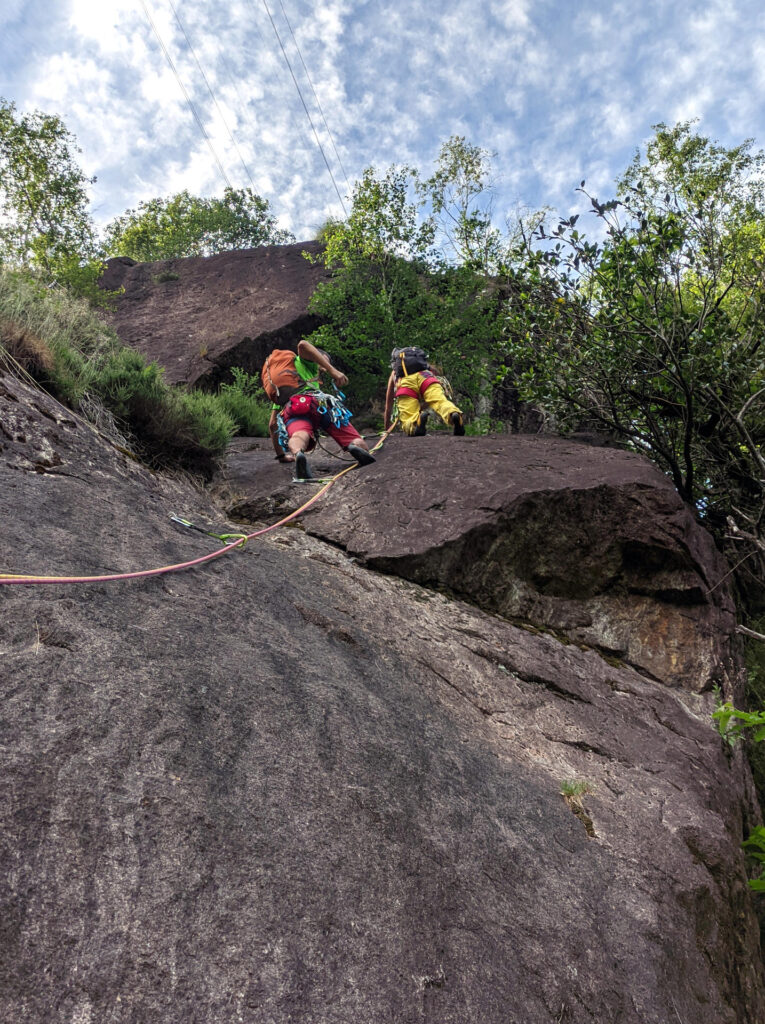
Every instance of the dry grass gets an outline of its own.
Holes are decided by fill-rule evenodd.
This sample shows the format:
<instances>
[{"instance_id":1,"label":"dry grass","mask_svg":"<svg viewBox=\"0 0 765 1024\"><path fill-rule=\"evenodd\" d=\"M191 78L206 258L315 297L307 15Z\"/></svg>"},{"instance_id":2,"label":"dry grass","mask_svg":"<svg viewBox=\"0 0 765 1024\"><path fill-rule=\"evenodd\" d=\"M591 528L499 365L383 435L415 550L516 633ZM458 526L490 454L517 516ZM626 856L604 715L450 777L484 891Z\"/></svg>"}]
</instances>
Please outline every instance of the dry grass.
<instances>
[{"instance_id":1,"label":"dry grass","mask_svg":"<svg viewBox=\"0 0 765 1024\"><path fill-rule=\"evenodd\" d=\"M5 354L18 364L24 371L35 377L43 373L50 373L53 369L55 362L54 354L49 344L30 330L13 321L6 319L0 319L0 344Z\"/></svg>"}]
</instances>

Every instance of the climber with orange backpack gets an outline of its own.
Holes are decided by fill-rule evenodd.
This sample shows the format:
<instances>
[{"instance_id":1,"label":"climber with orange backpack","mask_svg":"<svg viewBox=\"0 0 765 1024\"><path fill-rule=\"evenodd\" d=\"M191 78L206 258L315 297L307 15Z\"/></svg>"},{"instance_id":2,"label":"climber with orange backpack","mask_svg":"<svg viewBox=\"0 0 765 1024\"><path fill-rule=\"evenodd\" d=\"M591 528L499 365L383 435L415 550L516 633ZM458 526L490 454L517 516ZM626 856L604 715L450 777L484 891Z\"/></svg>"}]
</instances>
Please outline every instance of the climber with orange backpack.
<instances>
[{"instance_id":1,"label":"climber with orange backpack","mask_svg":"<svg viewBox=\"0 0 765 1024\"><path fill-rule=\"evenodd\" d=\"M410 436L425 436L427 415L432 411L448 426L452 426L454 435L461 436L465 434L462 412L445 394L443 385L429 363L427 354L419 347L394 348L391 354L391 372L387 386L385 408L385 430L391 426L394 401L397 407L398 418L405 433Z\"/></svg>"},{"instance_id":2,"label":"climber with orange backpack","mask_svg":"<svg viewBox=\"0 0 765 1024\"><path fill-rule=\"evenodd\" d=\"M320 429L331 437L362 466L375 461L362 437L350 423L351 414L342 401L344 397L336 388L348 384L347 376L331 364L328 354L305 340L298 342L297 353L290 350L276 349L267 358L261 374L263 386L272 403L269 431L277 459L286 462L294 461L298 480L311 479L311 474L305 454L315 448ZM322 370L332 377L336 393L329 395L322 390L321 378Z\"/></svg>"}]
</instances>

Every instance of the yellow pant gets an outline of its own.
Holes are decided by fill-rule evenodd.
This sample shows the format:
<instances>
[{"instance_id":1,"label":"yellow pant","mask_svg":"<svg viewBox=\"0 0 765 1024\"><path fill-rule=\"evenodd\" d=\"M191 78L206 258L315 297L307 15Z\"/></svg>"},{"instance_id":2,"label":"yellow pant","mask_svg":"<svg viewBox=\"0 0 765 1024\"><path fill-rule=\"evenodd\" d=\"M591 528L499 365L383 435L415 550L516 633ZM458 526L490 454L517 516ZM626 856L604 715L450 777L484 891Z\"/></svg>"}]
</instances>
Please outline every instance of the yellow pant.
<instances>
[{"instance_id":1,"label":"yellow pant","mask_svg":"<svg viewBox=\"0 0 765 1024\"><path fill-rule=\"evenodd\" d=\"M449 418L456 411L461 417L461 412L456 405L447 398L440 383L435 380L422 394L420 390L423 379L430 375L417 372L400 378L396 383L396 400L399 420L405 433L411 435L419 424L421 408L420 398L405 394L398 394L400 389L405 388L417 393L428 408L432 409L446 425L450 425Z\"/></svg>"}]
</instances>

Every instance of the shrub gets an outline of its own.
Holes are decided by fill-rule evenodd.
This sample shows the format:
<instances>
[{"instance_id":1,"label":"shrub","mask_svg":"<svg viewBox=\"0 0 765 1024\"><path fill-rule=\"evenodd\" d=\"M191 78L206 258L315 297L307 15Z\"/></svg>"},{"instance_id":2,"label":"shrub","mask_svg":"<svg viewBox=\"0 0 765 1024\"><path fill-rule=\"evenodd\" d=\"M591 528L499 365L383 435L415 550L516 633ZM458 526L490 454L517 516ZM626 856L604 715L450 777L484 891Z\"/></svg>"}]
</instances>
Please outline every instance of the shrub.
<instances>
[{"instance_id":1,"label":"shrub","mask_svg":"<svg viewBox=\"0 0 765 1024\"><path fill-rule=\"evenodd\" d=\"M763 786L765 778L765 760L759 747L765 740L765 709L749 712L735 708L730 701L722 702L718 693L716 710L711 714L721 738L732 748L741 740L750 740L748 754L759 796L762 800ZM765 828L758 826L751 830L750 835L742 844L748 855L760 865L760 876L749 880L749 887L755 891L765 892ZM762 657L759 651L755 654L750 643L747 655L747 664L749 671L749 697L755 696L760 702L762 698L761 681L758 677Z\"/></svg>"},{"instance_id":2,"label":"shrub","mask_svg":"<svg viewBox=\"0 0 765 1024\"><path fill-rule=\"evenodd\" d=\"M0 320L0 344L4 349L10 360L32 376L45 372L52 371L55 361L53 352L48 344L32 332L25 329L8 320Z\"/></svg>"},{"instance_id":3,"label":"shrub","mask_svg":"<svg viewBox=\"0 0 765 1024\"><path fill-rule=\"evenodd\" d=\"M0 319L35 335L54 350L59 347L75 350L86 358L98 358L123 347L115 332L104 324L85 300L77 297L63 287L50 287L41 276L28 272L16 271L0 266Z\"/></svg>"},{"instance_id":4,"label":"shrub","mask_svg":"<svg viewBox=\"0 0 765 1024\"><path fill-rule=\"evenodd\" d=\"M258 395L263 392L259 377L250 374L238 367L231 367L233 382L222 385L218 397L223 408L235 422L238 433L247 436L268 437L268 426L271 410L270 404Z\"/></svg>"},{"instance_id":5,"label":"shrub","mask_svg":"<svg viewBox=\"0 0 765 1024\"><path fill-rule=\"evenodd\" d=\"M157 466L180 466L209 475L238 426L218 396L170 388L164 380L162 370L139 353L122 345L115 332L105 325L85 301L74 297L63 288L47 289L36 276L0 268L0 342L4 351L58 400L87 416L90 409L105 407L121 428L130 435L131 443L150 464Z\"/></svg>"},{"instance_id":6,"label":"shrub","mask_svg":"<svg viewBox=\"0 0 765 1024\"><path fill-rule=\"evenodd\" d=\"M143 356L132 350L124 348L109 358L92 384L92 390L99 395L118 420L123 422L137 439L148 461L159 466L176 463L209 473L213 468L215 458L222 453L236 429L235 421L227 413L216 396L170 388L164 382L162 369L155 363L147 364Z\"/></svg>"}]
</instances>

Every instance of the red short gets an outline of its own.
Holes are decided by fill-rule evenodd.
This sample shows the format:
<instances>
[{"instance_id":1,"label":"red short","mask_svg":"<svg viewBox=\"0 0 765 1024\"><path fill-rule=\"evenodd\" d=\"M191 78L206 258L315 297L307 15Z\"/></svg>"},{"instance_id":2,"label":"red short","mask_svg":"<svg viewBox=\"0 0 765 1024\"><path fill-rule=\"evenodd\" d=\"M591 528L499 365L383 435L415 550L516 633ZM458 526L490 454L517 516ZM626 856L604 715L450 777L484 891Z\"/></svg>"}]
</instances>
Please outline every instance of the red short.
<instances>
[{"instance_id":1,"label":"red short","mask_svg":"<svg viewBox=\"0 0 765 1024\"><path fill-rule=\"evenodd\" d=\"M316 444L315 434L319 427L335 440L341 448L346 449L348 445L361 439L359 432L350 424L338 428L328 419L317 415L315 420L311 418L292 418L286 422L287 433L290 438L296 433L301 431L309 433L311 437L308 450L312 451Z\"/></svg>"}]
</instances>

